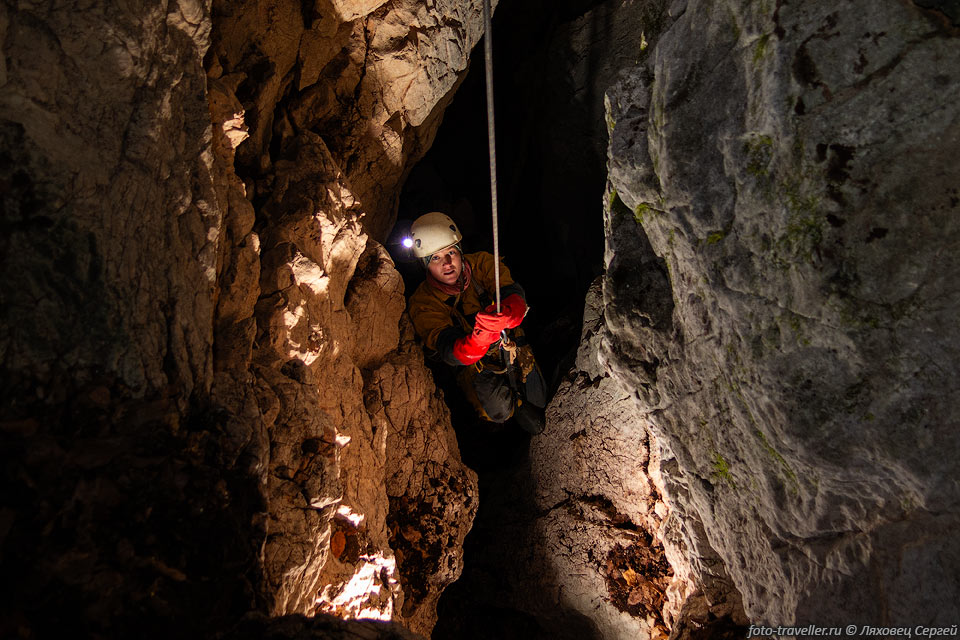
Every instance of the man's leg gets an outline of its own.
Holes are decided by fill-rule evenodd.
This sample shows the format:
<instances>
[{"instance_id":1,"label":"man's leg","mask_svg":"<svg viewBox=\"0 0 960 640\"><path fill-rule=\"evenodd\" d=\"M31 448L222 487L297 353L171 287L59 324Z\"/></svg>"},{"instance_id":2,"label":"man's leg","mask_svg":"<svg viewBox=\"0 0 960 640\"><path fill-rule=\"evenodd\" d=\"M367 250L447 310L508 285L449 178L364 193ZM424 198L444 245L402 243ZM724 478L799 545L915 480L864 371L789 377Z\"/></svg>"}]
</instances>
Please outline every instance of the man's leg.
<instances>
[{"instance_id":1,"label":"man's leg","mask_svg":"<svg viewBox=\"0 0 960 640\"><path fill-rule=\"evenodd\" d=\"M546 383L538 365L534 365L523 384L523 394L525 401L540 408L544 408L547 403L547 394Z\"/></svg>"},{"instance_id":2,"label":"man's leg","mask_svg":"<svg viewBox=\"0 0 960 640\"><path fill-rule=\"evenodd\" d=\"M513 415L515 404L514 395L504 375L500 375L484 370L473 375L471 381L472 393L467 392L468 398L472 396L471 401L475 398L474 405L483 418L496 423L503 423Z\"/></svg>"},{"instance_id":3,"label":"man's leg","mask_svg":"<svg viewBox=\"0 0 960 640\"><path fill-rule=\"evenodd\" d=\"M538 366L533 358L529 345L521 346L521 356L518 360L519 367L528 372L520 386L521 398L515 416L516 422L527 432L534 435L541 433L545 427L545 413L544 408L547 402L547 392L545 380Z\"/></svg>"}]
</instances>

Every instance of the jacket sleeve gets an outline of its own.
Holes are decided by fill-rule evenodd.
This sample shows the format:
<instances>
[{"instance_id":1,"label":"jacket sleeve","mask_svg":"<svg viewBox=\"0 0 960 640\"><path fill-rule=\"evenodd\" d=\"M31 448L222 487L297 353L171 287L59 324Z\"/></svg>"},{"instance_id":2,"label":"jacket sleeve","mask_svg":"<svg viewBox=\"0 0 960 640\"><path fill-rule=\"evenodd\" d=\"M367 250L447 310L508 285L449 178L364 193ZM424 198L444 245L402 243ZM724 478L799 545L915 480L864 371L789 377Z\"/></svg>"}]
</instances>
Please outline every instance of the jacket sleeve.
<instances>
[{"instance_id":1,"label":"jacket sleeve","mask_svg":"<svg viewBox=\"0 0 960 640\"><path fill-rule=\"evenodd\" d=\"M409 312L415 329L427 348L436 352L444 363L454 366L465 366L454 356L454 348L456 341L466 336L467 332L461 327L453 323L448 311L430 304L418 304L412 298Z\"/></svg>"},{"instance_id":2,"label":"jacket sleeve","mask_svg":"<svg viewBox=\"0 0 960 640\"><path fill-rule=\"evenodd\" d=\"M437 340L441 332L445 329L454 327L453 321L448 310L443 302L426 295L420 295L419 290L410 300L408 311L416 332L427 348L433 350L437 350Z\"/></svg>"},{"instance_id":3,"label":"jacket sleeve","mask_svg":"<svg viewBox=\"0 0 960 640\"><path fill-rule=\"evenodd\" d=\"M500 292L501 300L513 294L518 294L524 301L526 304L526 298L524 289L517 283L513 283L511 284L500 288Z\"/></svg>"},{"instance_id":4,"label":"jacket sleeve","mask_svg":"<svg viewBox=\"0 0 960 640\"><path fill-rule=\"evenodd\" d=\"M454 354L454 347L456 342L467 335L463 329L455 326L450 326L440 331L436 341L436 350L443 362L453 366L466 366L465 363L459 361Z\"/></svg>"}]
</instances>

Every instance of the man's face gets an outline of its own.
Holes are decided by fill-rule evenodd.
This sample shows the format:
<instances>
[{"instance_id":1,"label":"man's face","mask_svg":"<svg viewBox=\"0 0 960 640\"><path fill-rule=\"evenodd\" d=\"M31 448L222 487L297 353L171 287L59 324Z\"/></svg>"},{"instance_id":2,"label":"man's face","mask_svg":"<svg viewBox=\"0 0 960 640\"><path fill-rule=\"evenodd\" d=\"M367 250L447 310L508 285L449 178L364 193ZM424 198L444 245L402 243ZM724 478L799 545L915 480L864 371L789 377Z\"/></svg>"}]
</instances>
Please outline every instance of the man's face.
<instances>
[{"instance_id":1,"label":"man's face","mask_svg":"<svg viewBox=\"0 0 960 640\"><path fill-rule=\"evenodd\" d=\"M445 284L452 285L456 282L459 277L462 266L462 260L459 250L455 247L450 247L431 255L427 268L435 279Z\"/></svg>"}]
</instances>

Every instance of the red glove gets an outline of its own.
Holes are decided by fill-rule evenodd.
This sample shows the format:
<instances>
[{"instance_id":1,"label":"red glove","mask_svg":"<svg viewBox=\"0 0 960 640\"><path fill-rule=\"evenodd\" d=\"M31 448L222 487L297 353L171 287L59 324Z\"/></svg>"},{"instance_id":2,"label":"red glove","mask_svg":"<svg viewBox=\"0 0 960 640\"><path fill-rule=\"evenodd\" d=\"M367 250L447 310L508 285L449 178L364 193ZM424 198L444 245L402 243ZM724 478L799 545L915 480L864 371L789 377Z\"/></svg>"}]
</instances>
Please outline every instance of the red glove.
<instances>
[{"instance_id":1,"label":"red glove","mask_svg":"<svg viewBox=\"0 0 960 640\"><path fill-rule=\"evenodd\" d=\"M509 328L509 318L503 313L496 313L494 305L490 305L485 309L475 314L475 328L480 328L486 331L496 332L498 335L503 330Z\"/></svg>"},{"instance_id":2,"label":"red glove","mask_svg":"<svg viewBox=\"0 0 960 640\"><path fill-rule=\"evenodd\" d=\"M502 313L496 314L495 305L491 305L476 314L473 332L455 342L453 352L456 358L465 365L471 364L477 361L485 355L490 345L496 342L500 337L501 331L519 326L523 319L526 310L526 306L522 298L517 294L512 294L501 302Z\"/></svg>"},{"instance_id":3,"label":"red glove","mask_svg":"<svg viewBox=\"0 0 960 640\"><path fill-rule=\"evenodd\" d=\"M474 328L470 334L459 339L454 343L453 352L454 356L464 365L472 364L481 359L486 353L490 345L496 342L500 337L500 330L499 325L504 321L497 314L478 312L476 316Z\"/></svg>"},{"instance_id":4,"label":"red glove","mask_svg":"<svg viewBox=\"0 0 960 640\"><path fill-rule=\"evenodd\" d=\"M503 300L501 304L502 314L507 321L503 328L510 329L517 327L522 323L527 307L522 297L518 294L514 293Z\"/></svg>"}]
</instances>

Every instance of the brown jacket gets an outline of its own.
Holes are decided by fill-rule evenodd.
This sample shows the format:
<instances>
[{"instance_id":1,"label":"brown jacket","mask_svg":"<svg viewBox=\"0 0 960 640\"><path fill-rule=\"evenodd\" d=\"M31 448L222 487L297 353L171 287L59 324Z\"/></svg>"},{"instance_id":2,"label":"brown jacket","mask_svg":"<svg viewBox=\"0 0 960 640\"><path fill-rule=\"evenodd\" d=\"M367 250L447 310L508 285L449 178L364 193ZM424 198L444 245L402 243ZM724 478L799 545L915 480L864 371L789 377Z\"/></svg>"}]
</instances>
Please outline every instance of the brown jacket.
<instances>
[{"instance_id":1,"label":"brown jacket","mask_svg":"<svg viewBox=\"0 0 960 640\"><path fill-rule=\"evenodd\" d=\"M408 311L416 331L428 349L440 352L444 360L452 364L446 356L443 345L438 346L438 342L449 342L441 339L441 334L453 340L463 336L472 328L472 316L482 309L480 295L473 283L477 283L490 301L495 300L494 262L493 255L487 252L464 254L463 259L469 262L472 269L472 283L460 296L449 296L424 281L410 298L408 305ZM510 271L500 259L500 285L502 298L516 292L524 297L523 289L513 281ZM465 327L459 318L461 315L469 325Z\"/></svg>"}]
</instances>

